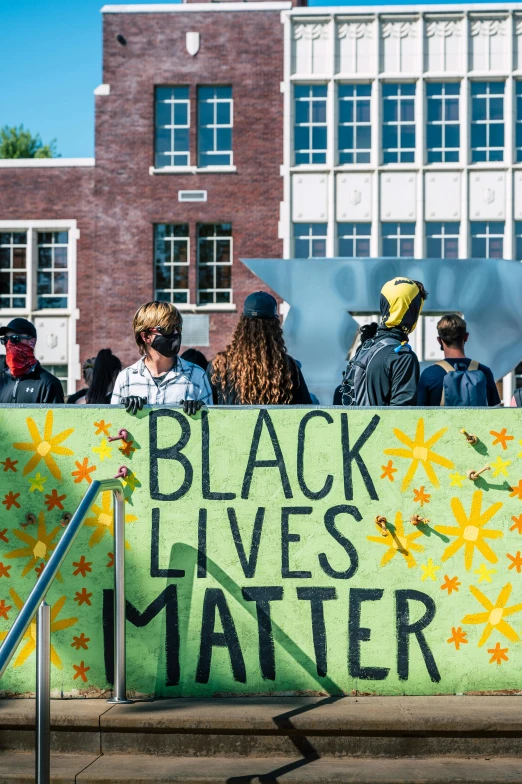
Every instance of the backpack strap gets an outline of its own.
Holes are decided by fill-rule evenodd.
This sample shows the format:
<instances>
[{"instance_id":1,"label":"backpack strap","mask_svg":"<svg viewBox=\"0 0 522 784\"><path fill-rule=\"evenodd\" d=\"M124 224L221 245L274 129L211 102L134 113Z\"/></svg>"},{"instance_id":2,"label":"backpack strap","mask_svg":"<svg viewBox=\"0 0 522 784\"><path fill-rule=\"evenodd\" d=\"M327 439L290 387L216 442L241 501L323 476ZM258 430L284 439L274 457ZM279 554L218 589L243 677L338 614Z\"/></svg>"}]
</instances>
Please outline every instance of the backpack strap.
<instances>
[{"instance_id":1,"label":"backpack strap","mask_svg":"<svg viewBox=\"0 0 522 784\"><path fill-rule=\"evenodd\" d=\"M448 362L446 360L442 360L436 363L434 363L438 366L439 366L447 372L454 372L455 368Z\"/></svg>"},{"instance_id":2,"label":"backpack strap","mask_svg":"<svg viewBox=\"0 0 522 784\"><path fill-rule=\"evenodd\" d=\"M469 363L468 370L471 371L478 371L479 369L479 362L475 360L471 360L470 365Z\"/></svg>"}]
</instances>

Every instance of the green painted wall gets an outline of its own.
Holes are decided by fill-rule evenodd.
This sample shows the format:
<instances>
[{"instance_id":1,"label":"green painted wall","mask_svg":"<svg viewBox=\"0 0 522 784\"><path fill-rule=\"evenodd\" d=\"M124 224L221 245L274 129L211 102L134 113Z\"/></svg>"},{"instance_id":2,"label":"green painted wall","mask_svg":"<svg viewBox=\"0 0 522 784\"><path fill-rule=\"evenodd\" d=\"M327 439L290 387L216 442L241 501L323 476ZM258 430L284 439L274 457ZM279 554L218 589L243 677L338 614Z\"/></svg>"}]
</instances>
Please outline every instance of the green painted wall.
<instances>
[{"instance_id":1,"label":"green painted wall","mask_svg":"<svg viewBox=\"0 0 522 784\"><path fill-rule=\"evenodd\" d=\"M142 694L191 695L290 692L363 692L385 694L426 694L520 689L522 662L522 420L517 410L334 410L280 409L211 410L208 415L188 418L178 410L149 410L134 419L118 408L71 407L10 409L0 407L0 640L7 631L63 530L59 523L64 512L73 512L91 480L113 477L122 464L132 469L126 487L128 688ZM94 506L47 598L52 608L52 687L63 694L96 694L109 687L111 654L112 512L109 493ZM7 694L34 692L34 628L30 628L0 686ZM130 431L128 445L106 440L124 426ZM489 463L492 469L473 483L466 474ZM459 431L463 427L481 439L473 448ZM378 514L388 519L387 535L373 522ZM416 514L429 520L415 527L409 519ZM38 521L23 527L26 513L32 513Z\"/></svg>"}]
</instances>

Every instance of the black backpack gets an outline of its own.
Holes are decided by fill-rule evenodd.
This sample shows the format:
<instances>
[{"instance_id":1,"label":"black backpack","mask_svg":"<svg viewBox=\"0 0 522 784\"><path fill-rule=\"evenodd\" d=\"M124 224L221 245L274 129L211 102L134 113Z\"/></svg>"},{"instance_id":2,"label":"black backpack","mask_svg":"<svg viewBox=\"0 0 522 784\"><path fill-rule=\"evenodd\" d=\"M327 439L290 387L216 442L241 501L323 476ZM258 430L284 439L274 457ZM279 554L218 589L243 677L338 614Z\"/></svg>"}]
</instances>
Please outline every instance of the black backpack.
<instances>
[{"instance_id":1,"label":"black backpack","mask_svg":"<svg viewBox=\"0 0 522 784\"><path fill-rule=\"evenodd\" d=\"M347 367L343 374L343 379L340 386L341 404L345 406L371 406L367 390L366 378L369 367L376 355L383 349L391 345L395 346L395 351L399 351L403 344L398 339L390 337L384 337L380 339L372 338L365 341L360 345L352 359L348 363Z\"/></svg>"}]
</instances>

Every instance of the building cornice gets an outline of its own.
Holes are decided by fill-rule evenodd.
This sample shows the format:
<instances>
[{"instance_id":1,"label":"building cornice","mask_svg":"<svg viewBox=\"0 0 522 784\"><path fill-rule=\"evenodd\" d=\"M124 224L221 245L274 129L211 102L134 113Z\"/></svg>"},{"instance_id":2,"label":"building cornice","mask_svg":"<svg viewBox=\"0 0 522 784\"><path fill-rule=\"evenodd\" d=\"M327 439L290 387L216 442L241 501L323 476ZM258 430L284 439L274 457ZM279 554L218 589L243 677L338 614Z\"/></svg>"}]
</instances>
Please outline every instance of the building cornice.
<instances>
[{"instance_id":1,"label":"building cornice","mask_svg":"<svg viewBox=\"0 0 522 784\"><path fill-rule=\"evenodd\" d=\"M101 14L171 13L216 12L274 11L278 12L291 10L292 2L212 2L210 3L188 3L166 4L152 4L106 5L101 8Z\"/></svg>"},{"instance_id":2,"label":"building cornice","mask_svg":"<svg viewBox=\"0 0 522 784\"><path fill-rule=\"evenodd\" d=\"M422 14L468 14L480 13L494 16L517 11L522 12L522 2L506 3L488 2L484 0L484 2L473 3L447 4L438 3L428 4L390 5L375 5L370 3L366 5L295 7L291 9L291 15L308 17L323 16L365 16L388 15L393 16L397 14L415 16Z\"/></svg>"},{"instance_id":3,"label":"building cornice","mask_svg":"<svg viewBox=\"0 0 522 784\"><path fill-rule=\"evenodd\" d=\"M93 167L95 164L95 158L21 158L17 159L0 159L0 168L37 168L66 167Z\"/></svg>"}]
</instances>

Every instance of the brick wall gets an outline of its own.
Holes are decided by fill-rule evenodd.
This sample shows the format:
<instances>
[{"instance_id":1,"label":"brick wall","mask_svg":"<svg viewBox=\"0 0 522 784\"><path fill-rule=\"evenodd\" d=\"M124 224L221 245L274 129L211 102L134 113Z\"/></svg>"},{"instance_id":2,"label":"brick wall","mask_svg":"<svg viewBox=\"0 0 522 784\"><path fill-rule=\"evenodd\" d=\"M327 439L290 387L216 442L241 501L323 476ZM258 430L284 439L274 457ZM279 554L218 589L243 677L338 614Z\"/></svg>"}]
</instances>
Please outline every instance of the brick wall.
<instances>
[{"instance_id":1,"label":"brick wall","mask_svg":"<svg viewBox=\"0 0 522 784\"><path fill-rule=\"evenodd\" d=\"M93 309L102 333L109 336L111 346L125 362L135 361L136 352L131 331L131 320L137 306L153 297L153 224L184 221L190 224L190 266L191 302L196 303L196 227L197 223L232 222L234 245L232 277L233 300L239 314L247 294L264 285L239 262L240 257L281 257L282 244L276 236L282 185L279 169L282 159L283 102L279 87L283 77L283 38L279 12L216 12L175 13L105 14L103 82L110 85L110 95L96 97L96 158L95 183L96 243L94 266ZM237 174L148 174L154 162L154 87L161 84L190 86L191 107L191 164L196 162L196 85L227 85L233 86L234 112L233 147ZM201 349L210 357L225 346L237 319L237 313L210 313L211 346ZM208 193L207 203L178 203L180 189L205 189ZM200 51L194 58L187 53L185 36L188 31L200 32ZM117 42L116 35L124 35L126 46Z\"/></svg>"}]
</instances>

